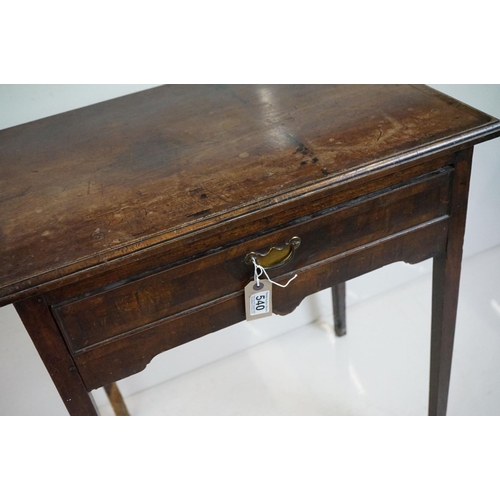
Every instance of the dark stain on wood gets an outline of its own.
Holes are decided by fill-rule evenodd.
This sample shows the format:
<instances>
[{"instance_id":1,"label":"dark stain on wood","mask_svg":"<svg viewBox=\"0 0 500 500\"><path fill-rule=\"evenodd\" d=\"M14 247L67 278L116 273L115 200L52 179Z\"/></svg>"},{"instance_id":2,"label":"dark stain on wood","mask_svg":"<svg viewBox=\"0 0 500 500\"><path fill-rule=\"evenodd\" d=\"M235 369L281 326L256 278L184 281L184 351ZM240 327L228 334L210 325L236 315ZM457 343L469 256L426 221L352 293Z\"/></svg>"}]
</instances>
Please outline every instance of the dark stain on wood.
<instances>
[{"instance_id":1,"label":"dark stain on wood","mask_svg":"<svg viewBox=\"0 0 500 500\"><path fill-rule=\"evenodd\" d=\"M202 217L204 217L210 214L211 210L209 209L204 209L206 210L202 210L193 214L188 214L187 217L197 218Z\"/></svg>"}]
</instances>

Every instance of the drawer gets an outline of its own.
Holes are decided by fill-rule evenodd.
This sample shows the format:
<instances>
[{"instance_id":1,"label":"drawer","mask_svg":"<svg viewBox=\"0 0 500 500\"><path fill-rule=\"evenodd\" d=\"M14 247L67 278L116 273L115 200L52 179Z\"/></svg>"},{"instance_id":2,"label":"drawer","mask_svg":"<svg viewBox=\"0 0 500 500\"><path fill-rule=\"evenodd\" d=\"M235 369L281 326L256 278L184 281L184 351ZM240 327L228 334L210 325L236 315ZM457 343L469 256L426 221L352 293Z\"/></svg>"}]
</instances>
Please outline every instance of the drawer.
<instances>
[{"instance_id":1,"label":"drawer","mask_svg":"<svg viewBox=\"0 0 500 500\"><path fill-rule=\"evenodd\" d=\"M54 315L72 353L78 355L130 336L196 311L201 307L216 304L232 294L241 293L253 274L253 268L244 262L245 256L251 251L266 252L271 246L280 246L297 235L302 241L291 262L269 273L275 280L356 248L404 231L447 214L450 180L453 170L450 166L435 172L391 188L372 193L269 230L266 234L256 235L201 258L175 266L164 271L111 288L102 289L53 306Z\"/></svg>"}]
</instances>

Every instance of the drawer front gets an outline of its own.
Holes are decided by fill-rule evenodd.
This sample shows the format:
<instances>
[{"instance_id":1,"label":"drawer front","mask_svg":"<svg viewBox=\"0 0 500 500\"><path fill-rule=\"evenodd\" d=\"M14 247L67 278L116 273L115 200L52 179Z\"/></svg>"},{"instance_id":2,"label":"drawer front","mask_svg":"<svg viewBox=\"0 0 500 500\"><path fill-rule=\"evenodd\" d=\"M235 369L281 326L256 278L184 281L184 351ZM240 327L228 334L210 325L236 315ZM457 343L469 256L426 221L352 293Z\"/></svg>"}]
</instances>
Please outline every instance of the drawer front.
<instances>
[{"instance_id":1,"label":"drawer front","mask_svg":"<svg viewBox=\"0 0 500 500\"><path fill-rule=\"evenodd\" d=\"M104 344L137 334L155 325L195 312L204 305L215 304L234 293L241 292L253 275L253 268L244 263L245 254L253 251L265 252L272 246L281 246L295 235L301 238L301 244L292 260L282 267L269 273L276 279L348 251L401 232L447 214L452 167L447 167L389 190L376 192L295 221L264 235L235 244L205 257L188 262L150 276L110 289L98 291L88 296L53 306L54 314L72 352L77 355L98 348Z\"/></svg>"}]
</instances>

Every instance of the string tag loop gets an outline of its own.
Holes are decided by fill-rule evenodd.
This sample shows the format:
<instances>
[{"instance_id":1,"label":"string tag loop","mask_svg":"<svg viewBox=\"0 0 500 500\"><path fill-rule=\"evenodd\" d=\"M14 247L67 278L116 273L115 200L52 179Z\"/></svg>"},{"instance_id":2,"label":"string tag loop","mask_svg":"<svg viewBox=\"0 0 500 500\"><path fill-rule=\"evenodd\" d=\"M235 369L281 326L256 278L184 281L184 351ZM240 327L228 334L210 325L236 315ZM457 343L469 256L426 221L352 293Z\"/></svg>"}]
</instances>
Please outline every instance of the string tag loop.
<instances>
[{"instance_id":1,"label":"string tag loop","mask_svg":"<svg viewBox=\"0 0 500 500\"><path fill-rule=\"evenodd\" d=\"M252 261L254 265L254 281L256 282L257 288L259 288L260 278L263 274L269 282L273 284L282 288L286 288L296 277L297 279L297 274L290 278L287 283L283 285L272 280L267 273L264 267L263 267L257 263L255 257L252 257Z\"/></svg>"}]
</instances>

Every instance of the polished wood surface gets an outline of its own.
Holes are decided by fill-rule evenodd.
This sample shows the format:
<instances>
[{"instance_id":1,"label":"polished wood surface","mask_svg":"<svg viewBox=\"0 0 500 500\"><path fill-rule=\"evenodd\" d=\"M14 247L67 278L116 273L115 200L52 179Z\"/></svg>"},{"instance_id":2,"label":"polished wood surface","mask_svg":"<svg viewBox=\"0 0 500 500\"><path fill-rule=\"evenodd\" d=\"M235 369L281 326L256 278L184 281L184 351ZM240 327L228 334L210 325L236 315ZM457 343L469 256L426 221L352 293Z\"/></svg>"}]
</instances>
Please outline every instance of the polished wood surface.
<instances>
[{"instance_id":1,"label":"polished wood surface","mask_svg":"<svg viewBox=\"0 0 500 500\"><path fill-rule=\"evenodd\" d=\"M88 390L63 339L54 321L50 311L42 297L32 297L19 302L15 303L16 309L52 379L69 413L73 415L97 415L98 411L92 396Z\"/></svg>"},{"instance_id":2,"label":"polished wood surface","mask_svg":"<svg viewBox=\"0 0 500 500\"><path fill-rule=\"evenodd\" d=\"M450 170L442 169L433 174L383 193L363 198L346 206L287 227L200 258L111 289L96 290L68 303L54 304L55 314L63 329L67 330L71 348L78 352L129 331L136 330L151 323L173 316L232 293L241 292L252 274L252 267L241 263L250 249L270 248L275 242L286 242L295 234L301 235L302 243L291 262L272 272L281 274L304 269L330 257L334 248L336 253L341 253L354 246L358 247L400 232L410 227L445 216L447 212ZM122 311L120 317L113 314L115 307Z\"/></svg>"},{"instance_id":3,"label":"polished wood surface","mask_svg":"<svg viewBox=\"0 0 500 500\"><path fill-rule=\"evenodd\" d=\"M210 85L161 87L0 132L0 166L2 173L0 270L0 304L14 303L71 414L97 414L88 392L142 370L159 353L246 319L242 290L254 274L244 257L250 252L265 253L298 235L302 242L289 263L271 271L273 279L284 281L297 274L292 286L273 291L274 314L289 314L306 296L329 287L333 288L337 335L345 333L345 281L398 260L413 263L435 258L429 414L440 415L446 412L472 150L474 144L500 135L500 121L424 86Z\"/></svg>"},{"instance_id":4,"label":"polished wood surface","mask_svg":"<svg viewBox=\"0 0 500 500\"><path fill-rule=\"evenodd\" d=\"M240 85L179 86L173 85L149 90L0 131L0 210L3 215L0 228L0 295L5 303L52 287L60 279L91 267L120 265L140 250L181 238L296 197L304 193L381 167L385 164L479 141L489 126L498 122L429 88L420 86Z\"/></svg>"},{"instance_id":5,"label":"polished wood surface","mask_svg":"<svg viewBox=\"0 0 500 500\"><path fill-rule=\"evenodd\" d=\"M453 179L452 192L453 193L448 237L446 246L441 253L434 258L433 265L433 289L431 340L430 389L429 398L429 413L439 415L445 415L447 404L451 368L461 269L462 251L462 244L465 228L472 155L472 150L466 150L458 155Z\"/></svg>"}]
</instances>

